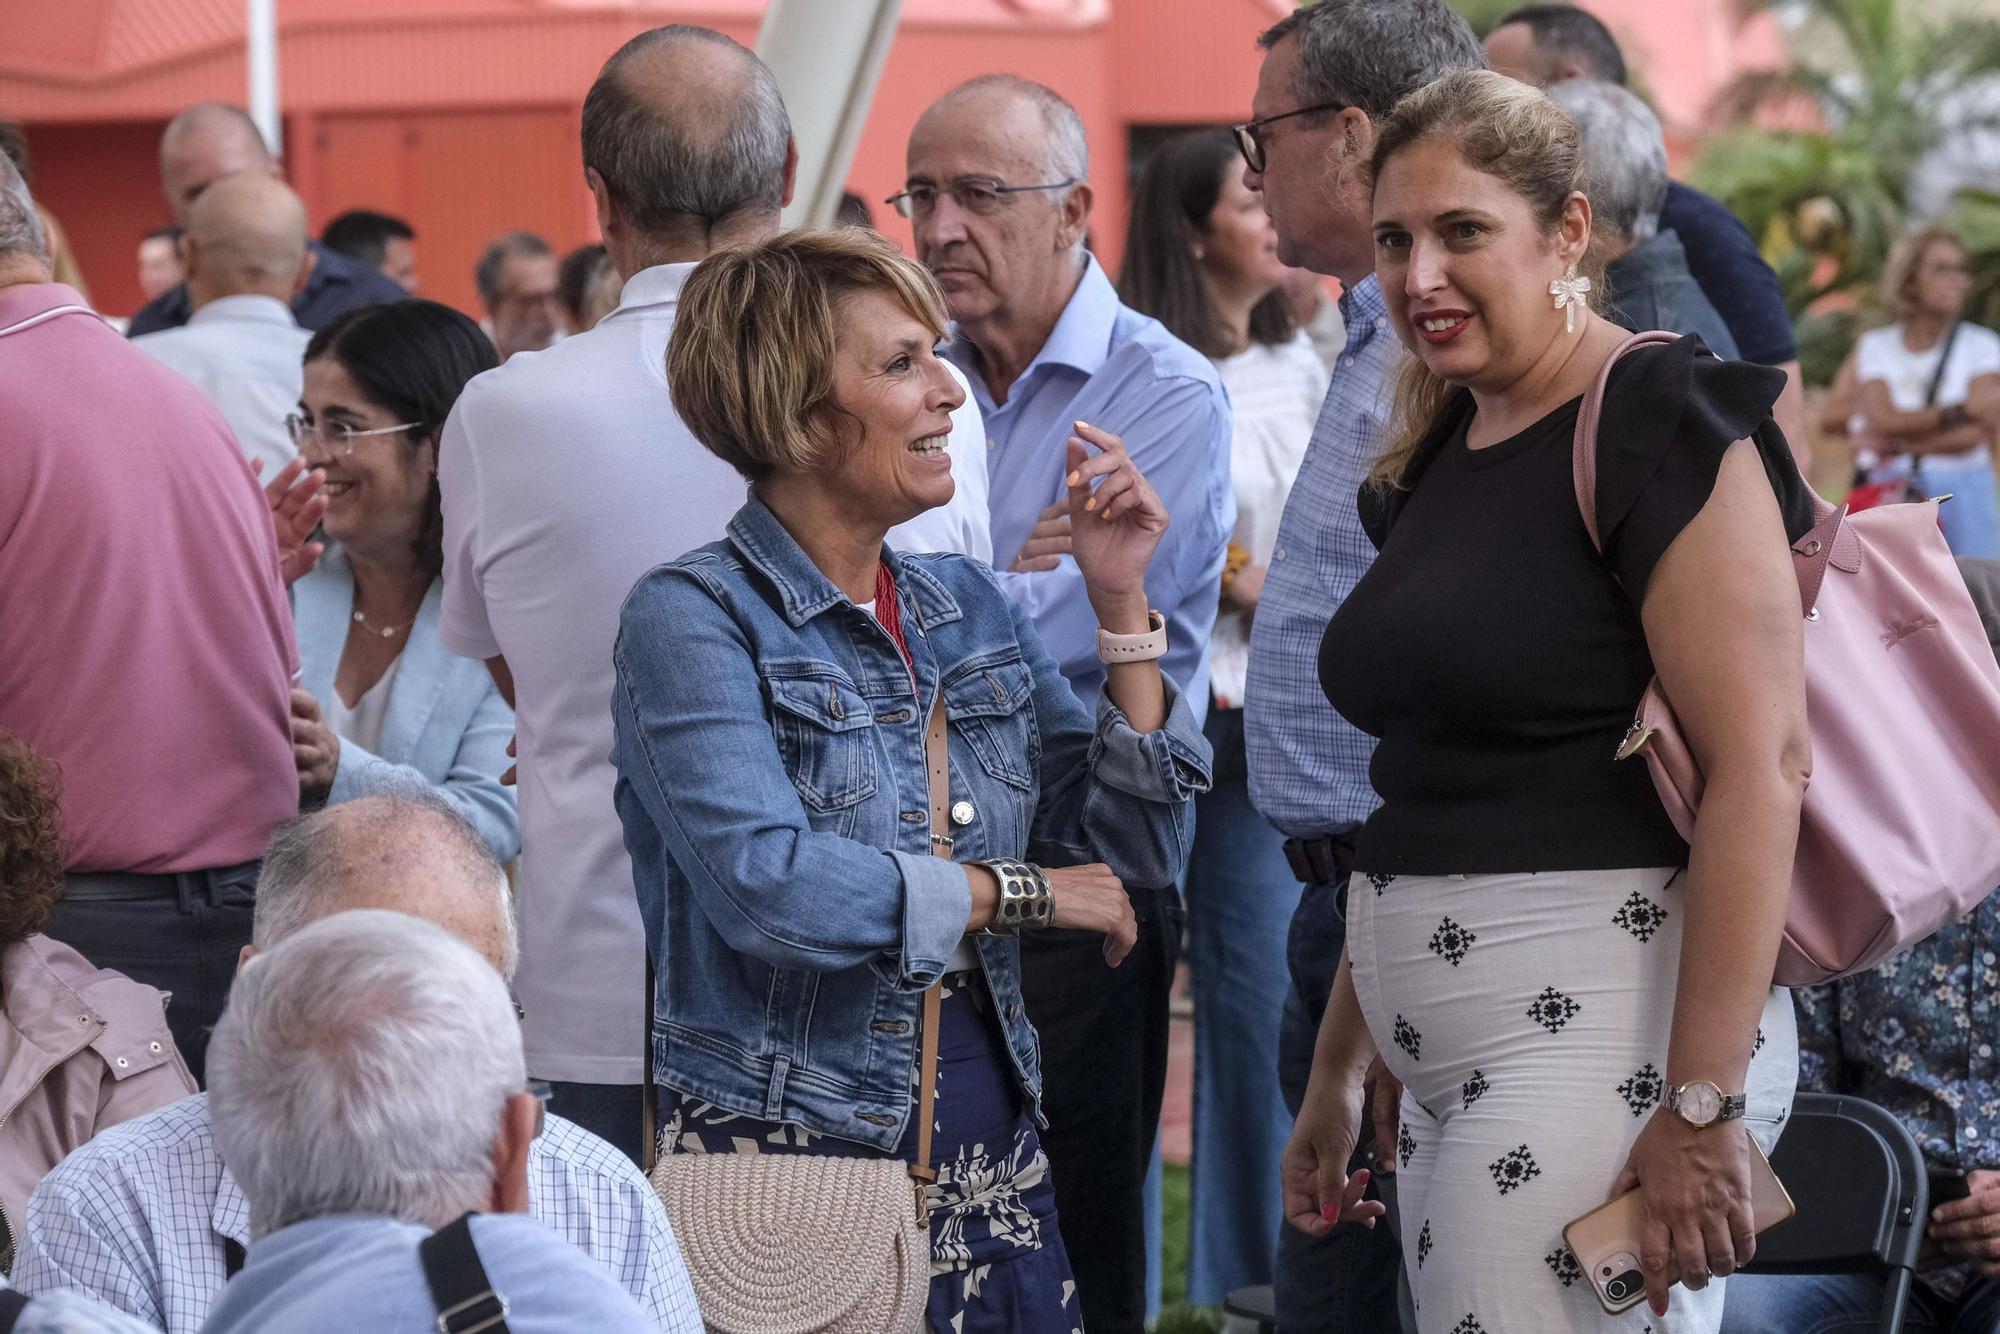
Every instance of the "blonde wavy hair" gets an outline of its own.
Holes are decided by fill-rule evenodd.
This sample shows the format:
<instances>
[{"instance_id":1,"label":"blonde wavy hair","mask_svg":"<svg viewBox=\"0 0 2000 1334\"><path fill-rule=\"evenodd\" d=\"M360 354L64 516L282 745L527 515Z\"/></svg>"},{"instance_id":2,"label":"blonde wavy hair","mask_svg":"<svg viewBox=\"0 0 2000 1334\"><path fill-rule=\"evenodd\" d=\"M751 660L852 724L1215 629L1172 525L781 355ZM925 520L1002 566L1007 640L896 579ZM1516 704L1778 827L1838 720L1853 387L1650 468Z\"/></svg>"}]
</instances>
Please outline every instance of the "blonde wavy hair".
<instances>
[{"instance_id":1,"label":"blonde wavy hair","mask_svg":"<svg viewBox=\"0 0 2000 1334\"><path fill-rule=\"evenodd\" d=\"M1381 124L1370 167L1376 180L1395 154L1433 139L1449 142L1469 167L1498 179L1525 201L1548 235L1557 232L1572 194L1584 190L1585 166L1580 138L1568 114L1539 89L1483 68L1447 74L1403 98ZM1454 388L1412 355L1396 381L1385 448L1371 468L1370 483L1385 489L1400 485L1410 461ZM1593 301L1601 288L1599 247L1594 244L1578 267L1593 278Z\"/></svg>"},{"instance_id":2,"label":"blonde wavy hair","mask_svg":"<svg viewBox=\"0 0 2000 1334\"><path fill-rule=\"evenodd\" d=\"M1967 253L1964 243L1956 233L1947 227L1933 224L1919 228L1902 237L1891 250L1883 269L1880 294L1883 305L1898 323L1914 313L1916 306L1915 289L1918 272L1930 251L1939 244L1949 244L1963 255Z\"/></svg>"}]
</instances>

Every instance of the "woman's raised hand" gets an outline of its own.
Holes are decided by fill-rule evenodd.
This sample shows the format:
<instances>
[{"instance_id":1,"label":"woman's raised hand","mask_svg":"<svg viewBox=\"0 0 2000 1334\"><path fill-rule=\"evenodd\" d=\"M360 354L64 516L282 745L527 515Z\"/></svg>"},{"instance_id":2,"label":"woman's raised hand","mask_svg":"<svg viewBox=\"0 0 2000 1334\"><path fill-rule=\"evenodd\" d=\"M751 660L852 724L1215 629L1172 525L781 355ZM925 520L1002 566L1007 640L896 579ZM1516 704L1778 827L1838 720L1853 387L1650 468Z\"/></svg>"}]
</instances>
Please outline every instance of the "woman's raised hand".
<instances>
[{"instance_id":1,"label":"woman's raised hand","mask_svg":"<svg viewBox=\"0 0 2000 1334\"><path fill-rule=\"evenodd\" d=\"M1156 492L1129 456L1121 437L1079 421L1067 444L1067 480L1071 525L1071 550L1092 596L1143 597L1145 575L1153 554L1169 524L1169 514Z\"/></svg>"},{"instance_id":2,"label":"woman's raised hand","mask_svg":"<svg viewBox=\"0 0 2000 1334\"><path fill-rule=\"evenodd\" d=\"M1082 865L1042 869L1050 888L1054 909L1052 926L1096 932L1104 936L1103 953L1108 966L1117 967L1137 943L1137 926L1130 899L1119 877L1101 862Z\"/></svg>"}]
</instances>

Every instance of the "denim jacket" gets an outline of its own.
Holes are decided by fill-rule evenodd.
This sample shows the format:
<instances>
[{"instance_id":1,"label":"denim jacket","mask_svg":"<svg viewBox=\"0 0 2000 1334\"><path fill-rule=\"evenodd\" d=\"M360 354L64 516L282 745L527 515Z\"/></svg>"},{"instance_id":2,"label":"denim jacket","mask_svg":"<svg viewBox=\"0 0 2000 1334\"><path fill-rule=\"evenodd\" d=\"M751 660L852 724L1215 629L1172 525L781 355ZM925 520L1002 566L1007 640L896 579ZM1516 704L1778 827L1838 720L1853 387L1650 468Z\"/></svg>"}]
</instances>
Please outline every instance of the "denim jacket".
<instances>
[{"instance_id":1,"label":"denim jacket","mask_svg":"<svg viewBox=\"0 0 2000 1334\"><path fill-rule=\"evenodd\" d=\"M1029 622L1001 592L990 570L965 556L887 553L917 682L882 626L828 581L766 507L753 497L733 518L726 538L650 571L625 600L613 659L616 798L656 979L651 1053L656 1082L727 1109L894 1152L910 1112L922 992L943 973L971 913L965 871L931 854L924 734L941 687L948 721L951 802L973 816L952 829L957 860L1021 857L1054 866L1103 861L1130 884L1172 884L1193 840L1193 796L1209 787L1210 748L1171 681L1167 726L1141 737L1107 699L1095 727ZM975 944L1029 1109L1041 1121L1039 1051L1022 1006L1018 942L979 935Z\"/></svg>"}]
</instances>

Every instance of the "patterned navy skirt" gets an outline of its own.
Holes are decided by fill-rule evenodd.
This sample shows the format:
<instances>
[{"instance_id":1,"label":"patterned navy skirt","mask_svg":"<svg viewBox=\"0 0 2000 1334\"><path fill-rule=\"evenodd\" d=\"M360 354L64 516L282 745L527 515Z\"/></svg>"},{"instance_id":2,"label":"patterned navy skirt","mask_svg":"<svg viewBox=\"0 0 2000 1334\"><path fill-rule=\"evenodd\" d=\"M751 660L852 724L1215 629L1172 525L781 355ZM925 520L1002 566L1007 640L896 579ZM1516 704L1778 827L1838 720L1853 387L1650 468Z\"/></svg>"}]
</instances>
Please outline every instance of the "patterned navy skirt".
<instances>
[{"instance_id":1,"label":"patterned navy skirt","mask_svg":"<svg viewBox=\"0 0 2000 1334\"><path fill-rule=\"evenodd\" d=\"M927 1310L928 1325L938 1334L1081 1334L1082 1321L1069 1261L1060 1238L1052 1185L1035 1126L1026 1115L983 974L968 970L943 978L932 1155L938 1179L928 1187L933 1263ZM662 1088L660 1108L664 1152L685 1152L891 1156L861 1144L804 1130L800 1126L740 1115ZM914 1115L894 1156L913 1162L918 1128Z\"/></svg>"}]
</instances>

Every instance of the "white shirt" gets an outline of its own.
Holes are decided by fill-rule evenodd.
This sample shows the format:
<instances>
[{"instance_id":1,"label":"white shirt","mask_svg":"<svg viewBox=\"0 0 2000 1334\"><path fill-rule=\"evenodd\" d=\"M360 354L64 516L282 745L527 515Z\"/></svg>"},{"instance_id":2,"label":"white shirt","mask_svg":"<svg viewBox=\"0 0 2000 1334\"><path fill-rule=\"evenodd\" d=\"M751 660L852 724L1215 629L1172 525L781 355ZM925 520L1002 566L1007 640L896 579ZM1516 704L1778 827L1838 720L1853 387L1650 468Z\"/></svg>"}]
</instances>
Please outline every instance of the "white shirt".
<instances>
[{"instance_id":1,"label":"white shirt","mask_svg":"<svg viewBox=\"0 0 2000 1334\"><path fill-rule=\"evenodd\" d=\"M302 357L312 335L297 325L286 303L261 294L220 297L198 308L184 326L149 333L131 342L193 382L216 407L234 433L247 460L264 460L261 478L267 482L297 454L283 424L287 415L296 411L302 387Z\"/></svg>"},{"instance_id":2,"label":"white shirt","mask_svg":"<svg viewBox=\"0 0 2000 1334\"><path fill-rule=\"evenodd\" d=\"M692 548L718 539L747 494L743 479L693 437L670 404L664 361L681 288L693 264L646 268L626 282L619 307L592 329L540 352L522 353L468 384L442 431L439 466L445 532L441 637L453 652L480 659L505 656L515 687L523 877L517 978L528 1067L537 1078L609 1084L644 1083L644 938L615 801L611 746L612 654L622 602L641 575ZM983 494L961 481L953 504L976 508L983 533ZM972 519L941 519L946 531L973 538ZM961 476L957 431L950 442L955 478Z\"/></svg>"},{"instance_id":3,"label":"white shirt","mask_svg":"<svg viewBox=\"0 0 2000 1334\"><path fill-rule=\"evenodd\" d=\"M340 737L371 753L380 752L382 728L397 671L402 659L400 653L390 663L376 683L364 693L351 708L342 699L337 687L330 690L323 710L326 727Z\"/></svg>"},{"instance_id":4,"label":"white shirt","mask_svg":"<svg viewBox=\"0 0 2000 1334\"><path fill-rule=\"evenodd\" d=\"M1230 541L1247 550L1252 565L1269 565L1274 551L1280 519L1319 414L1328 386L1328 373L1307 333L1300 331L1289 342L1276 345L1254 344L1243 352L1215 362L1232 406L1231 476L1238 518ZM1239 611L1226 609L1219 614L1211 638L1211 689L1219 706L1242 708L1248 661L1249 620Z\"/></svg>"},{"instance_id":5,"label":"white shirt","mask_svg":"<svg viewBox=\"0 0 2000 1334\"><path fill-rule=\"evenodd\" d=\"M1900 327L1892 325L1866 331L1856 340L1856 385L1878 380L1886 382L1894 408L1901 412L1914 412L1926 407L1926 395L1943 351L1943 340L1920 353L1906 347ZM1981 326L1964 322L1958 329L1933 406L1953 406L1966 402L1972 381L1982 375L2000 373L2000 335ZM1947 457L1955 464L1983 464L1990 458L1987 446L1981 445L1961 454L1931 457L1941 462Z\"/></svg>"},{"instance_id":6,"label":"white shirt","mask_svg":"<svg viewBox=\"0 0 2000 1334\"><path fill-rule=\"evenodd\" d=\"M28 1205L12 1274L14 1284L29 1294L77 1290L174 1334L197 1334L228 1277L228 1243L249 1246L249 1204L218 1155L205 1095L198 1094L110 1128L73 1152L39 1184ZM669 1334L699 1334L702 1328L689 1278L659 1197L629 1160L605 1141L551 1114L528 1154L529 1213L594 1258Z\"/></svg>"}]
</instances>

